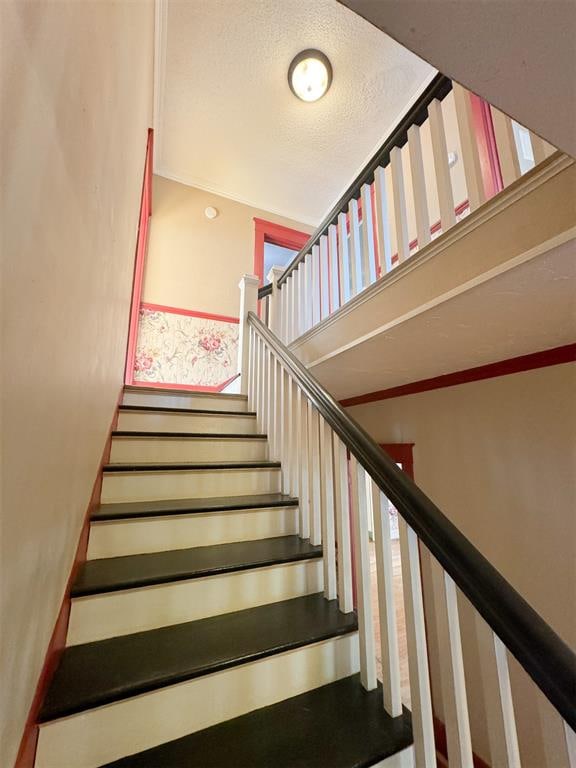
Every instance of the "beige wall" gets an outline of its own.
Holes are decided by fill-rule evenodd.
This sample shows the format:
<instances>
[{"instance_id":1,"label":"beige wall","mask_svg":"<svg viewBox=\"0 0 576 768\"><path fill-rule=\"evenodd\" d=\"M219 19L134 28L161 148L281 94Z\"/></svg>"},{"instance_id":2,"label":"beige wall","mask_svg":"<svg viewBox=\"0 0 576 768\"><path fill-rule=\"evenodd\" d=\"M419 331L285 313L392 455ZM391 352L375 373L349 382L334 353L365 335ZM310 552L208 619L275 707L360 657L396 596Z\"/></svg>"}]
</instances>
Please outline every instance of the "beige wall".
<instances>
[{"instance_id":1,"label":"beige wall","mask_svg":"<svg viewBox=\"0 0 576 768\"><path fill-rule=\"evenodd\" d=\"M378 442L414 442L415 481L572 648L576 646L576 397L576 366L566 364L350 408L350 412ZM522 765L537 768L548 765L556 768L564 763L545 761L542 733L533 717L544 718L543 706L530 695L530 685L514 670L516 703L525 750ZM479 723L483 708L471 622L464 619L464 638L472 715L481 752L487 758L486 731ZM423 567L428 609L428 626L432 628L432 654L436 701L441 698L438 692L437 653L431 607L429 563L424 559Z\"/></svg>"},{"instance_id":2,"label":"beige wall","mask_svg":"<svg viewBox=\"0 0 576 768\"><path fill-rule=\"evenodd\" d=\"M3 344L2 385L3 427L1 664L2 718L0 765L8 768L13 765L24 725L60 605L123 376L135 244L147 132L151 120L154 5L147 0L112 2L33 2L4 0L1 4L2 52L2 168Z\"/></svg>"},{"instance_id":3,"label":"beige wall","mask_svg":"<svg viewBox=\"0 0 576 768\"><path fill-rule=\"evenodd\" d=\"M238 284L242 273L253 274L254 250L254 216L309 233L313 231L311 227L241 203L160 177L155 175L153 190L153 210L142 300L146 302L237 317L239 309L239 295ZM220 216L210 221L203 213L208 205L218 209Z\"/></svg>"}]
</instances>

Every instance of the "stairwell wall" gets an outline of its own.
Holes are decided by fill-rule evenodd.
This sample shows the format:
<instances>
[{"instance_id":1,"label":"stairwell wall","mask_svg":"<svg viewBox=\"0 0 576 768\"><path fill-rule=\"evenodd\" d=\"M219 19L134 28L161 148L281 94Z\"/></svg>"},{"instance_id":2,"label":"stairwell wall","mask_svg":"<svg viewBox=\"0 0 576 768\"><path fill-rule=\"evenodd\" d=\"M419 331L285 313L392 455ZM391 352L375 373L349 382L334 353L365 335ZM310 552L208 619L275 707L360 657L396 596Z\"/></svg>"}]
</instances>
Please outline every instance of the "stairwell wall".
<instances>
[{"instance_id":1,"label":"stairwell wall","mask_svg":"<svg viewBox=\"0 0 576 768\"><path fill-rule=\"evenodd\" d=\"M439 507L569 645L576 648L576 516L576 482L574 472L576 464L576 365L568 363L352 407L349 412L379 443L414 442L414 480ZM565 758L559 751L563 742L559 719L524 671L511 660L511 675L522 754L522 765L535 768L563 766ZM473 613L465 599L460 600L460 608L469 705L475 752L490 762L487 727ZM440 679L441 662L448 652L438 646L435 627L429 553L421 546L423 577L435 713L444 718Z\"/></svg>"},{"instance_id":2,"label":"stairwell wall","mask_svg":"<svg viewBox=\"0 0 576 768\"><path fill-rule=\"evenodd\" d=\"M2 171L3 341L2 387L3 427L1 660L0 665L1 714L0 765L13 765L59 609L123 377L135 249L147 135L152 109L154 8L151 0L107 3L65 1L50 3L8 0L0 4L2 37L1 130Z\"/></svg>"}]
</instances>

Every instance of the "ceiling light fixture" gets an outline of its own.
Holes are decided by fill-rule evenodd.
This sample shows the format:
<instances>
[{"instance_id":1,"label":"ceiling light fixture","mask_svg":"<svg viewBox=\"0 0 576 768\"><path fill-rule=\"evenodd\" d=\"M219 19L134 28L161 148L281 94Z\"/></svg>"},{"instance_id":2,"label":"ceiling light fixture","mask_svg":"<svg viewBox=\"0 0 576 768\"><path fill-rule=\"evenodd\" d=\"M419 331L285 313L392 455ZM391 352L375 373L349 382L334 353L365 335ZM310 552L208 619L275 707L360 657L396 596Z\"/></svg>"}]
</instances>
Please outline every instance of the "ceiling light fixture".
<instances>
[{"instance_id":1,"label":"ceiling light fixture","mask_svg":"<svg viewBox=\"0 0 576 768\"><path fill-rule=\"evenodd\" d=\"M307 102L314 102L321 98L329 89L332 81L332 66L326 55L316 49L307 49L298 54L291 62L288 72L288 80L290 88L296 97Z\"/></svg>"}]
</instances>

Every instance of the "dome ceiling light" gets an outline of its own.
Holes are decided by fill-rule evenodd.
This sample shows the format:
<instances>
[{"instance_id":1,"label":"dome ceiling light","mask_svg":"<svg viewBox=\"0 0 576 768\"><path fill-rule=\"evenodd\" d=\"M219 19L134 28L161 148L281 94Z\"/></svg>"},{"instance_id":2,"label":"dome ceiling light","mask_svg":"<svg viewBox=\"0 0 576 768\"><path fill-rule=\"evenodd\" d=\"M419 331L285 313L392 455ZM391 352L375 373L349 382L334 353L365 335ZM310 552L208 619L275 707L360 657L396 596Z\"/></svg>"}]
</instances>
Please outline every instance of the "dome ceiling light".
<instances>
[{"instance_id":1,"label":"dome ceiling light","mask_svg":"<svg viewBox=\"0 0 576 768\"><path fill-rule=\"evenodd\" d=\"M290 88L296 97L310 103L318 100L329 90L332 80L332 66L326 55L316 49L307 49L298 54L291 62L288 72L288 80Z\"/></svg>"}]
</instances>

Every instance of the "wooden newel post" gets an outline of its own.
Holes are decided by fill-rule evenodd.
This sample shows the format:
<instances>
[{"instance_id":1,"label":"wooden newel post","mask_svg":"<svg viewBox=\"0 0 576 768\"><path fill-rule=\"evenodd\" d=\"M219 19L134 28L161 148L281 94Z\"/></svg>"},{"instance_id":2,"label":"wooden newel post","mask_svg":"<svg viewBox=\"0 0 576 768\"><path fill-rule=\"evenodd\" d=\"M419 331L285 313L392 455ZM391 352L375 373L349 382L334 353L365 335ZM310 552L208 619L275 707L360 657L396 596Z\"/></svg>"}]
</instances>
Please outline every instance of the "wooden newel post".
<instances>
[{"instance_id":1,"label":"wooden newel post","mask_svg":"<svg viewBox=\"0 0 576 768\"><path fill-rule=\"evenodd\" d=\"M238 373L240 373L240 392L247 395L248 389L249 347L249 339L248 316L249 312L257 313L259 278L253 275L248 275L244 274L239 283L240 294L239 331L238 362Z\"/></svg>"},{"instance_id":2,"label":"wooden newel post","mask_svg":"<svg viewBox=\"0 0 576 768\"><path fill-rule=\"evenodd\" d=\"M280 336L281 298L281 292L278 286L278 281L285 270L283 267L273 266L270 270L267 276L267 280L272 286L272 293L269 299L269 320L268 324L271 331L277 335Z\"/></svg>"}]
</instances>

